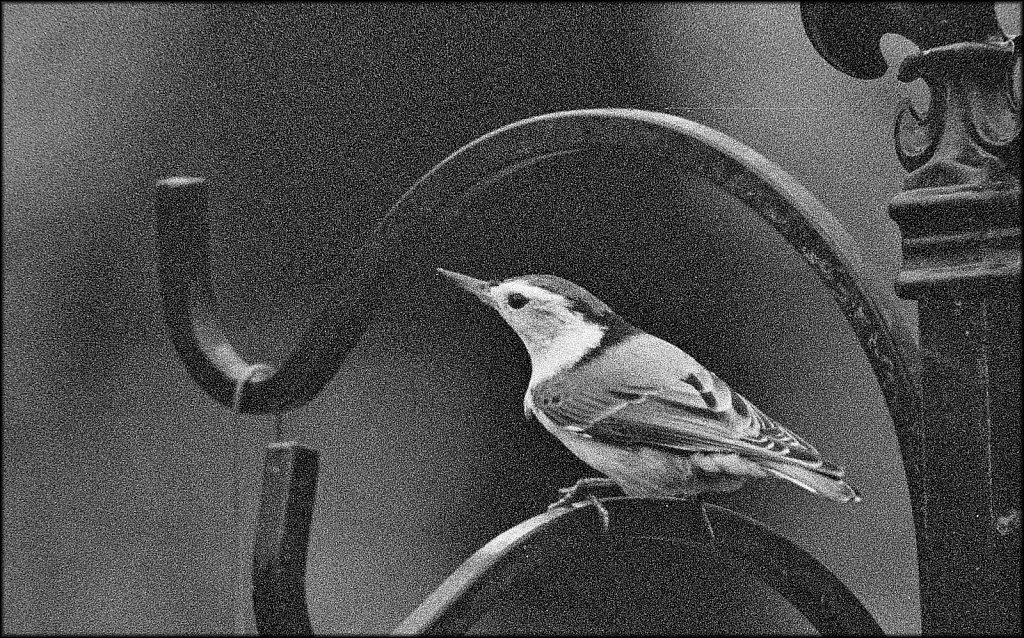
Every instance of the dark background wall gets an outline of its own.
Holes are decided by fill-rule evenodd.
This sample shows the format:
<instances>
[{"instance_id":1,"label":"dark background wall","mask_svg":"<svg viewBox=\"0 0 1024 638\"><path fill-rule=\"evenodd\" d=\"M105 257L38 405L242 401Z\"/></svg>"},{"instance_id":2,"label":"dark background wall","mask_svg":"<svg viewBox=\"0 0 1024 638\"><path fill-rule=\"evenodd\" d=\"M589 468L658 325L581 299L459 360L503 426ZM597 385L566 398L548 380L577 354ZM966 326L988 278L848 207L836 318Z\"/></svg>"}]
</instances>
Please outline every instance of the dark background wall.
<instances>
[{"instance_id":1,"label":"dark background wall","mask_svg":"<svg viewBox=\"0 0 1024 638\"><path fill-rule=\"evenodd\" d=\"M538 113L596 105L661 109L710 125L747 143L792 173L829 206L862 247L869 273L885 286L898 268L897 231L882 212L902 177L890 150L888 122L900 97L892 82L858 83L826 67L803 36L796 4L484 5L323 4L319 5L4 4L4 236L3 615L8 632L229 632L238 531L231 512L232 461L240 462L243 505L241 544L248 543L268 420L232 416L192 385L163 335L154 275L150 185L167 174L203 175L211 181L215 282L222 297L224 324L247 358L272 360L284 353L332 284L328 274L410 183L456 147L499 126ZM637 323L684 346L750 397L845 464L868 498L858 508L838 508L781 485L758 485L723 501L787 534L837 572L891 631L918 629L915 553L905 484L892 425L862 353L826 295L785 246L713 189L648 168L643 175L595 160L592 164L541 167L461 206L476 218L460 229L464 250L445 253L446 265L489 277L542 268L581 281ZM498 321L428 280L390 294L387 314L369 332L319 399L285 419L289 432L322 450L323 466L310 554L310 604L319 632L387 631L467 555L496 533L541 510L559 488L587 471L536 426L522 425L517 415L528 372L525 354ZM514 223L525 207L547 210L558 221L544 233ZM914 307L896 301L901 316L912 323Z\"/></svg>"}]
</instances>

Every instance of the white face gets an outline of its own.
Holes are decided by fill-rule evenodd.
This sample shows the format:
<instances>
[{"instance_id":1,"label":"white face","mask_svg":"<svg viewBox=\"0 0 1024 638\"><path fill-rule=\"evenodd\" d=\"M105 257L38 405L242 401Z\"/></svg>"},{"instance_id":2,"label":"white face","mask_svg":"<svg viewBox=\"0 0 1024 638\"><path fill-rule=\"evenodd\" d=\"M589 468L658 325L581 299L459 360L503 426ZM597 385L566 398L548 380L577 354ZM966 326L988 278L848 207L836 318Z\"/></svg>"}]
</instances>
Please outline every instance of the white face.
<instances>
[{"instance_id":1,"label":"white face","mask_svg":"<svg viewBox=\"0 0 1024 638\"><path fill-rule=\"evenodd\" d=\"M576 363L588 352L599 344L606 328L585 320L580 313L571 309L569 301L563 296L525 282L513 280L491 287L487 293L493 306L523 341L531 358L533 369L531 386Z\"/></svg>"},{"instance_id":2,"label":"white face","mask_svg":"<svg viewBox=\"0 0 1024 638\"><path fill-rule=\"evenodd\" d=\"M561 296L542 288L519 281L508 281L490 288L489 295L494 303L494 307L504 319L528 345L541 345L556 338L560 332L578 321L578 315L570 310L568 300Z\"/></svg>"}]
</instances>

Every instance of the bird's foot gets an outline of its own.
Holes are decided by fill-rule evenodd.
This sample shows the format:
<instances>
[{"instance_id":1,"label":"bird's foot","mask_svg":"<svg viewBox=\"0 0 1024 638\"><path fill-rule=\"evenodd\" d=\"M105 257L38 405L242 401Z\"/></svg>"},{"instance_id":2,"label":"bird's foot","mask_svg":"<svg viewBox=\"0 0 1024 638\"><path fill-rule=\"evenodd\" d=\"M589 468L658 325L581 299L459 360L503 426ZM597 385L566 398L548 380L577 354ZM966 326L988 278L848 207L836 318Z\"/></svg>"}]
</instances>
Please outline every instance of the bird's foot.
<instances>
[{"instance_id":1,"label":"bird's foot","mask_svg":"<svg viewBox=\"0 0 1024 638\"><path fill-rule=\"evenodd\" d=\"M557 500L549 505L547 509L551 509L568 505L581 500L589 500L593 495L591 491L597 488L617 488L618 486L614 480L602 477L589 477L580 479L572 486L559 489L559 493L563 495Z\"/></svg>"},{"instance_id":2,"label":"bird's foot","mask_svg":"<svg viewBox=\"0 0 1024 638\"><path fill-rule=\"evenodd\" d=\"M618 484L613 480L602 477L591 477L578 480L573 486L559 489L561 496L558 500L548 506L548 510L569 505L575 502L586 500L592 504L597 512L602 524L603 531L607 533L610 526L610 517L607 510L593 492L594 489L605 488L617 488Z\"/></svg>"}]
</instances>

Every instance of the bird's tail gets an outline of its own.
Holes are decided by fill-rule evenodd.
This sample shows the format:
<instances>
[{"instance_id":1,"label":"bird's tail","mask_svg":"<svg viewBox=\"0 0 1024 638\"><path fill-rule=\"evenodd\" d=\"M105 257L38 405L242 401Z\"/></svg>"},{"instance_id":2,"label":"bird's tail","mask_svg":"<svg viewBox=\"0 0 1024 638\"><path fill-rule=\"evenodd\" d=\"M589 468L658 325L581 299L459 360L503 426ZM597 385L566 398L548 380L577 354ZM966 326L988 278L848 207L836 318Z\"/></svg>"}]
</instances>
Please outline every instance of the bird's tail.
<instances>
[{"instance_id":1,"label":"bird's tail","mask_svg":"<svg viewBox=\"0 0 1024 638\"><path fill-rule=\"evenodd\" d=\"M804 467L784 463L768 462L763 464L765 468L775 476L789 481L810 492L840 503L852 501L859 502L861 498L857 490L839 478L821 473Z\"/></svg>"}]
</instances>

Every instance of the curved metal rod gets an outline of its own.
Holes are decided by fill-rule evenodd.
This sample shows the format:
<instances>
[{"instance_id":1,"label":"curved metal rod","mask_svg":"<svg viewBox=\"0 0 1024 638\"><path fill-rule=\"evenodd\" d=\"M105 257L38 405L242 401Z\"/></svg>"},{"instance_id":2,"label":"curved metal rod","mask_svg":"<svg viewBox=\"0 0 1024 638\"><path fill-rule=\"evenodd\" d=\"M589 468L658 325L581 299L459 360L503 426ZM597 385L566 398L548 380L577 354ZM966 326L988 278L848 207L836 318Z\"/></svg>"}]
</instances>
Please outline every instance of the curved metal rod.
<instances>
[{"instance_id":1,"label":"curved metal rod","mask_svg":"<svg viewBox=\"0 0 1024 638\"><path fill-rule=\"evenodd\" d=\"M916 346L908 328L899 322L863 271L853 241L824 206L782 169L741 143L708 127L668 114L629 109L594 109L553 113L519 121L482 136L453 153L415 183L389 211L360 250L355 253L335 286L338 296L327 304L275 374L251 381L241 394L240 411L254 413L278 412L308 403L331 378L373 318L383 284L401 282L403 275L418 269L432 270L437 264L433 256L447 238L435 232L446 205L544 159L579 153L632 153L672 164L681 174L703 176L746 204L786 239L827 285L856 334L876 374L896 426L913 503L920 508L921 431L916 422L921 399L915 368ZM191 375L213 397L229 407L248 367L219 330L214 316L215 298L210 283L205 183L197 179L172 178L157 185L159 268L167 324L175 346Z\"/></svg>"},{"instance_id":2,"label":"curved metal rod","mask_svg":"<svg viewBox=\"0 0 1024 638\"><path fill-rule=\"evenodd\" d=\"M656 157L685 175L703 176L743 202L784 237L827 285L856 334L876 374L898 432L913 504L920 508L921 431L916 422L921 398L911 360L917 351L908 329L898 322L864 275L852 240L823 205L780 168L746 146L712 129L672 115L629 109L597 109L555 113L519 121L474 140L445 159L412 186L382 220L363 247L354 254L336 287L339 296L325 307L276 373L250 381L237 407L242 413L279 412L309 402L334 375L373 317L384 282L398 283L411 272L436 266L435 253L446 238L435 233L441 213L450 211L449 203L545 159L572 154L613 152L622 157ZM250 369L219 330L215 317L215 298L210 283L205 183L198 179L172 178L157 184L159 271L166 317L172 340L190 373L209 395L229 406Z\"/></svg>"},{"instance_id":3,"label":"curved metal rod","mask_svg":"<svg viewBox=\"0 0 1024 638\"><path fill-rule=\"evenodd\" d=\"M158 268L165 318L171 340L191 376L214 399L243 413L280 413L307 403L330 381L371 320L377 296L374 284L382 254L374 249L372 239L354 255L353 266L335 286L336 297L322 309L277 371L249 377L250 366L234 349L221 329L216 318L217 301L211 284L206 182L199 178L178 177L158 181L156 189ZM248 380L236 407L236 389Z\"/></svg>"},{"instance_id":4,"label":"curved metal rod","mask_svg":"<svg viewBox=\"0 0 1024 638\"><path fill-rule=\"evenodd\" d=\"M659 571L686 570L685 556L696 555L708 569L755 575L789 601L823 634L856 635L882 635L881 628L853 594L824 566L789 540L760 523L722 507L681 499L644 499L620 497L601 500L611 516L609 530L604 534L594 507L589 503L570 508L558 508L534 517L500 534L471 556L392 632L396 635L423 634L459 635L467 633L484 614L522 587L523 581L538 573L555 573L568 568L564 562L583 555L599 561L604 556L645 546L666 558L657 562Z\"/></svg>"}]
</instances>

